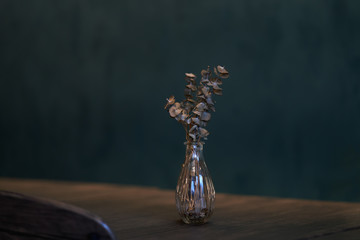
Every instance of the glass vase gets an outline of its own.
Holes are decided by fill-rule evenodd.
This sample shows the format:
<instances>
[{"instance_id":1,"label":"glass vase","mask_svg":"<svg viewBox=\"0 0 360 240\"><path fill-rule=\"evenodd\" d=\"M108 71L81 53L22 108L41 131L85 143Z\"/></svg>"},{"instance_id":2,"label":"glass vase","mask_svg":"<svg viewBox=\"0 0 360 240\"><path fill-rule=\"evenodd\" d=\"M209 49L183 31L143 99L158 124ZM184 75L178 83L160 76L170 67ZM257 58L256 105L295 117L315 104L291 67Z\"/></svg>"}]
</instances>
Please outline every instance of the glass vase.
<instances>
[{"instance_id":1,"label":"glass vase","mask_svg":"<svg viewBox=\"0 0 360 240\"><path fill-rule=\"evenodd\" d=\"M215 191L212 180L204 160L203 153L203 147L204 143L200 142L185 142L186 148L185 160L177 183L175 199L178 212L183 221L188 224L203 224L209 219L213 212L215 201Z\"/></svg>"}]
</instances>

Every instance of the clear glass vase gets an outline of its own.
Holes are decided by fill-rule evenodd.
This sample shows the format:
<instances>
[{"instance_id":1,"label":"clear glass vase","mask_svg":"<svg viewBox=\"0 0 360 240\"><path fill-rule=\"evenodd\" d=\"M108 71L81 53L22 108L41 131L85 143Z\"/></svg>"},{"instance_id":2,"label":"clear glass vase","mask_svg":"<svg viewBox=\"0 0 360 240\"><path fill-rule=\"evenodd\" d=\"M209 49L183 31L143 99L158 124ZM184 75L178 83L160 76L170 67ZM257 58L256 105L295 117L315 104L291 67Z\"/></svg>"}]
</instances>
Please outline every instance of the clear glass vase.
<instances>
[{"instance_id":1,"label":"clear glass vase","mask_svg":"<svg viewBox=\"0 0 360 240\"><path fill-rule=\"evenodd\" d=\"M213 212L215 203L215 191L212 180L204 160L203 153L203 142L185 142L186 148L185 162L182 166L182 169L178 181L176 189L176 204L178 212L184 222L188 224L203 224L209 219Z\"/></svg>"}]
</instances>

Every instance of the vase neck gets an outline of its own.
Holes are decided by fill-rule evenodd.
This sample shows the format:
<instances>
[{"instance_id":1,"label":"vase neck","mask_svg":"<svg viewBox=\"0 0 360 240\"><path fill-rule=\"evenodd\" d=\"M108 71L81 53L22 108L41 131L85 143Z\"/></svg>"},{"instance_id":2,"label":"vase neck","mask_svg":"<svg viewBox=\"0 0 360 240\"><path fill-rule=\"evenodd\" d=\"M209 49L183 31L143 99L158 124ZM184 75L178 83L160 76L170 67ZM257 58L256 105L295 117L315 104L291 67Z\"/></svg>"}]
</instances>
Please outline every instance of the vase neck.
<instances>
[{"instance_id":1,"label":"vase neck","mask_svg":"<svg viewBox=\"0 0 360 240\"><path fill-rule=\"evenodd\" d=\"M204 143L200 142L187 142L185 143L186 147L188 153L188 151L195 152L199 152L199 153L203 151L203 147Z\"/></svg>"},{"instance_id":2,"label":"vase neck","mask_svg":"<svg viewBox=\"0 0 360 240\"><path fill-rule=\"evenodd\" d=\"M184 142L184 145L186 145L188 149L189 147L192 148L196 149L200 149L202 150L205 143L203 142L196 142L198 141L194 142L192 141L191 141Z\"/></svg>"},{"instance_id":3,"label":"vase neck","mask_svg":"<svg viewBox=\"0 0 360 240\"><path fill-rule=\"evenodd\" d=\"M186 147L186 162L191 162L195 161L198 162L202 160L203 160L203 147L204 143L200 142L187 142L185 143Z\"/></svg>"}]
</instances>

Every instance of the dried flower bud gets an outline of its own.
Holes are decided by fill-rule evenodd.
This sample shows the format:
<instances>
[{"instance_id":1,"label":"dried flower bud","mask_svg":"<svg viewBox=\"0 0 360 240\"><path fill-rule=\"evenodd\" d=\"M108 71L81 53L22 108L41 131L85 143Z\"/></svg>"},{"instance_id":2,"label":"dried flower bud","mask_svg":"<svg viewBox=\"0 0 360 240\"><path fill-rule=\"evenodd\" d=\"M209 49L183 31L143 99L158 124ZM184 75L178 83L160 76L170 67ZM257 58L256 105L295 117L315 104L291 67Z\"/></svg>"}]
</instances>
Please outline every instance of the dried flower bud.
<instances>
[{"instance_id":1,"label":"dried flower bud","mask_svg":"<svg viewBox=\"0 0 360 240\"><path fill-rule=\"evenodd\" d=\"M167 109L169 106L174 104L175 102L175 97L173 96L171 96L165 100L167 100L167 103L164 108Z\"/></svg>"}]
</instances>

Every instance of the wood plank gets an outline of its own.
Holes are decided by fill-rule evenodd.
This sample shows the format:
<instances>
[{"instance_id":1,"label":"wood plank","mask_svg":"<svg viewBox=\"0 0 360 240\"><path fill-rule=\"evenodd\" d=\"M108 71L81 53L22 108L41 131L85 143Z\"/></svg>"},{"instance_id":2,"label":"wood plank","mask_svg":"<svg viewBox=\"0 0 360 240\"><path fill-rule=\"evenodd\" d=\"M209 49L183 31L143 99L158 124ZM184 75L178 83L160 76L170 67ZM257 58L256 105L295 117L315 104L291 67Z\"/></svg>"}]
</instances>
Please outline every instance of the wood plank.
<instances>
[{"instance_id":1,"label":"wood plank","mask_svg":"<svg viewBox=\"0 0 360 240\"><path fill-rule=\"evenodd\" d=\"M217 194L215 213L208 224L197 226L189 226L180 222L175 208L174 191L163 190L151 188L102 184L8 179L0 179L0 189L18 192L35 196L48 198L72 204L88 210L102 217L109 225L119 239L190 239L194 237L198 239L278 239L292 239L296 240L315 239L325 240L340 239L344 236L348 239L359 239L360 217L360 203L354 203L313 201L293 199L284 199L265 197L231 195L227 194Z\"/></svg>"}]
</instances>

